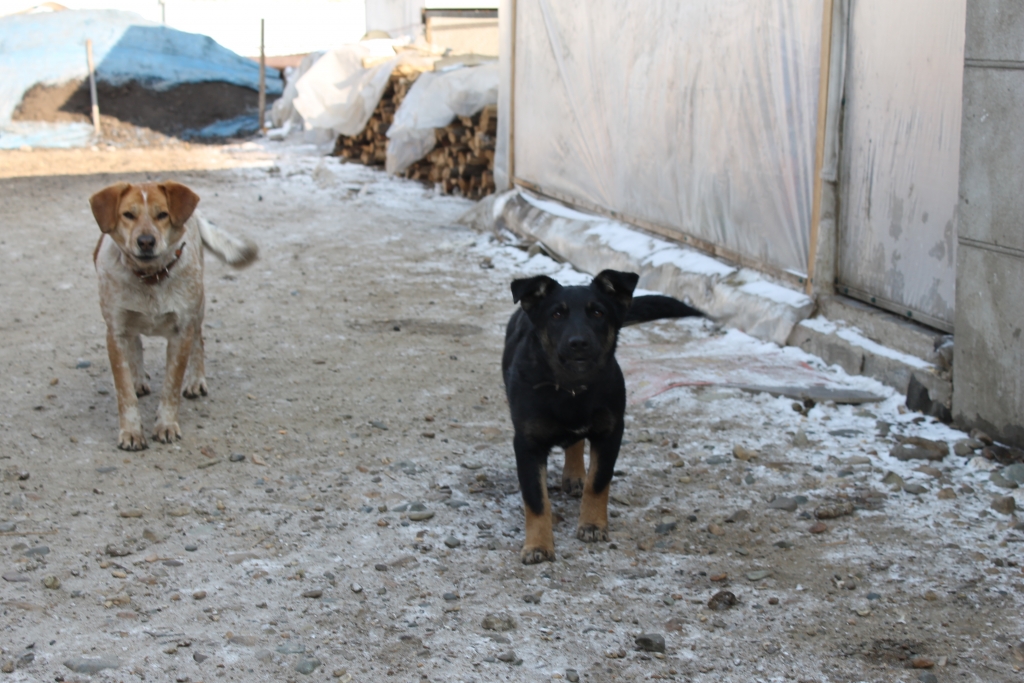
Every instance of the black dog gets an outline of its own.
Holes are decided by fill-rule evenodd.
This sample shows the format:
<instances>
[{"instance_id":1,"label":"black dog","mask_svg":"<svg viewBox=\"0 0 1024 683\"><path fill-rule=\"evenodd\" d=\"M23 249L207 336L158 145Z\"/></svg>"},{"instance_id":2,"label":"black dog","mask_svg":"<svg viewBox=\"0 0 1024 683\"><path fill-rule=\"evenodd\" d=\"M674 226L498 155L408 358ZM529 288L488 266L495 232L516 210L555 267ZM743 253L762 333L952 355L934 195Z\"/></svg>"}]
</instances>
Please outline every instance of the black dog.
<instances>
[{"instance_id":1,"label":"black dog","mask_svg":"<svg viewBox=\"0 0 1024 683\"><path fill-rule=\"evenodd\" d=\"M515 432L514 447L526 518L526 539L520 556L526 565L554 559L551 509L546 487L547 460L550 449L557 445L565 450L562 490L582 499L576 537L587 542L608 540L607 506L611 481L623 434L626 393L622 372L614 356L619 329L626 325L658 319L705 315L699 311L669 296L631 296L639 279L637 274L606 270L598 274L589 286L563 286L546 276L515 280L511 286L514 302L522 302L508 323L502 369ZM584 438L591 442L589 471L584 469Z\"/></svg>"}]
</instances>

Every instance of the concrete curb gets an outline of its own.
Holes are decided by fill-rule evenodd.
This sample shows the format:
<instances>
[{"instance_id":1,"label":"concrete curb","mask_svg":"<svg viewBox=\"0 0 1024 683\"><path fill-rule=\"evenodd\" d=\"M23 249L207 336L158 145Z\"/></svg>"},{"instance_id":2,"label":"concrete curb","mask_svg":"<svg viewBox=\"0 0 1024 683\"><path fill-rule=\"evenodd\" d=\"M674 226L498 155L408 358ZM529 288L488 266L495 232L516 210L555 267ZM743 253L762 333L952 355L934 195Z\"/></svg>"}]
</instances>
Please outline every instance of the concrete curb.
<instances>
[{"instance_id":1,"label":"concrete curb","mask_svg":"<svg viewBox=\"0 0 1024 683\"><path fill-rule=\"evenodd\" d=\"M918 357L880 344L867 337L856 327L821 317L816 317L802 321L795 326L787 342L823 359L828 363L839 365L849 374L869 376L906 394L913 378L926 389L930 400L949 408L952 397L952 381L942 375L936 365Z\"/></svg>"},{"instance_id":2,"label":"concrete curb","mask_svg":"<svg viewBox=\"0 0 1024 683\"><path fill-rule=\"evenodd\" d=\"M595 274L606 268L635 272L640 275L639 287L664 293L689 302L722 324L739 329L758 339L785 345L794 327L814 311L814 301L804 294L771 282L754 270L730 266L704 254L643 233L625 224L594 215L582 213L550 200L539 198L524 191L514 190L482 201L461 220L463 224L485 231L506 229L523 238L540 242L548 251L585 272Z\"/></svg>"},{"instance_id":3,"label":"concrete curb","mask_svg":"<svg viewBox=\"0 0 1024 683\"><path fill-rule=\"evenodd\" d=\"M798 347L844 369L848 374L870 376L906 394L913 378L927 390L930 400L949 408L952 394L952 380L928 359L937 339L943 335L856 302L838 302L835 297L822 301L821 312L837 321L812 316L816 303L805 294L770 281L757 271L728 265L702 253L643 233L627 224L584 213L518 189L483 199L459 221L481 232L510 231L520 238L541 243L547 251L592 275L608 267L640 274L639 287L683 298L718 321L761 340Z\"/></svg>"}]
</instances>

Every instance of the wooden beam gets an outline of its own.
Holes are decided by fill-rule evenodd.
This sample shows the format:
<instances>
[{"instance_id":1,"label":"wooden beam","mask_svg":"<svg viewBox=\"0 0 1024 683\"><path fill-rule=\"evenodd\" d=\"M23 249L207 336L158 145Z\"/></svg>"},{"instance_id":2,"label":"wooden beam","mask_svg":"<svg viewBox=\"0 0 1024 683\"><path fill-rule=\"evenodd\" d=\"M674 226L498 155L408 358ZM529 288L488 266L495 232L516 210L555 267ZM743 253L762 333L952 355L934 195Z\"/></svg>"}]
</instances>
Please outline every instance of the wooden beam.
<instances>
[{"instance_id":1,"label":"wooden beam","mask_svg":"<svg viewBox=\"0 0 1024 683\"><path fill-rule=\"evenodd\" d=\"M266 90L265 74L266 68L264 33L264 28L265 20L261 19L260 43L259 78L258 103L258 127L260 132L263 133L265 128Z\"/></svg>"},{"instance_id":2,"label":"wooden beam","mask_svg":"<svg viewBox=\"0 0 1024 683\"><path fill-rule=\"evenodd\" d=\"M97 139L101 136L101 130L96 81L93 56L92 43L92 39L86 39L87 63L89 76L91 105L91 115L94 128L94 132Z\"/></svg>"},{"instance_id":3,"label":"wooden beam","mask_svg":"<svg viewBox=\"0 0 1024 683\"><path fill-rule=\"evenodd\" d=\"M813 181L813 193L807 270L806 293L812 296L814 289L815 267L817 256L821 217L822 193L822 180L821 175L824 162L826 125L828 109L828 95L831 55L833 8L833 0L824 0L823 7L820 61L818 111L815 158Z\"/></svg>"},{"instance_id":4,"label":"wooden beam","mask_svg":"<svg viewBox=\"0 0 1024 683\"><path fill-rule=\"evenodd\" d=\"M508 0L511 8L510 72L508 125L509 125L508 157L507 164L509 188L513 187L515 176L515 96L517 22L517 0Z\"/></svg>"}]
</instances>

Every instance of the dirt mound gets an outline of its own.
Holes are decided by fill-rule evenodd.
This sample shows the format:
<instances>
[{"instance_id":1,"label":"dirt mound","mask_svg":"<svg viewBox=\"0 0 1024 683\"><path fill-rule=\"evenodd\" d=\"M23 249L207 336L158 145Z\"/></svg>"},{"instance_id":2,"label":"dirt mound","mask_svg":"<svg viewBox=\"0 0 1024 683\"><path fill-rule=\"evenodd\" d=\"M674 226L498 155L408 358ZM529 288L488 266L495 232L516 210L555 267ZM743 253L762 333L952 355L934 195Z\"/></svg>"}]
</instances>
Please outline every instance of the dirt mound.
<instances>
[{"instance_id":1,"label":"dirt mound","mask_svg":"<svg viewBox=\"0 0 1024 683\"><path fill-rule=\"evenodd\" d=\"M135 81L118 87L99 81L97 87L102 126L106 137L108 129L114 139L135 137L138 142L155 142L165 137L182 137L216 122L258 113L258 93L252 89L222 82L185 83L165 91L154 91ZM27 92L12 116L13 120L59 122L91 122L91 100L87 81L72 81L58 86L36 85ZM125 125L150 132L154 135L121 130Z\"/></svg>"}]
</instances>

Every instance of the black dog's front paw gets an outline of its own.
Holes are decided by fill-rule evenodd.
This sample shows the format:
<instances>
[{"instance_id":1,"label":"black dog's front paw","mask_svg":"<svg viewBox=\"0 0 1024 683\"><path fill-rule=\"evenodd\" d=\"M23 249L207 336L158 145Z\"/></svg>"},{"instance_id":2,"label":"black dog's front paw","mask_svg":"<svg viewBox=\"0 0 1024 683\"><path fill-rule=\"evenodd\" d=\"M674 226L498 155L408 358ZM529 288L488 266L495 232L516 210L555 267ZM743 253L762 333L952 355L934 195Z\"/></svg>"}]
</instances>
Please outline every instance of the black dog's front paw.
<instances>
[{"instance_id":1,"label":"black dog's front paw","mask_svg":"<svg viewBox=\"0 0 1024 683\"><path fill-rule=\"evenodd\" d=\"M608 541L609 538L607 529L591 524L578 526L576 535L579 540L586 542L591 542Z\"/></svg>"},{"instance_id":2,"label":"black dog's front paw","mask_svg":"<svg viewBox=\"0 0 1024 683\"><path fill-rule=\"evenodd\" d=\"M524 547L521 552L521 559L524 564L537 564L546 561L553 562L555 559L555 554L553 548L535 547Z\"/></svg>"},{"instance_id":3,"label":"black dog's front paw","mask_svg":"<svg viewBox=\"0 0 1024 683\"><path fill-rule=\"evenodd\" d=\"M584 487L584 482L582 478L562 478L561 487L562 492L573 498L582 498Z\"/></svg>"}]
</instances>

